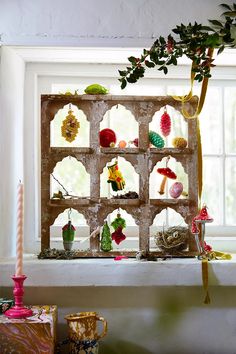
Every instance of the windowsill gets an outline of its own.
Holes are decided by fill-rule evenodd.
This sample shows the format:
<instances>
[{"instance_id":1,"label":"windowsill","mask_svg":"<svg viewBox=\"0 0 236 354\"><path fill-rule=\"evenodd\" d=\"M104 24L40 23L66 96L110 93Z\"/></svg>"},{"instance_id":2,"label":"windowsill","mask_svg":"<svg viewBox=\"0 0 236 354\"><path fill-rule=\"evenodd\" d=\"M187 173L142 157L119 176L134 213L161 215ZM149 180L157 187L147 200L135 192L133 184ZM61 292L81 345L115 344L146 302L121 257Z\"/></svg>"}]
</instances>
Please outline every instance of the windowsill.
<instances>
[{"instance_id":1,"label":"windowsill","mask_svg":"<svg viewBox=\"0 0 236 354\"><path fill-rule=\"evenodd\" d=\"M120 286L124 287L137 286L202 286L201 267L201 262L195 258L187 259L171 259L154 262L138 261L134 259L130 259L118 261L111 259L91 259L61 260L38 260L35 255L26 255L24 259L24 273L28 276L24 286L35 287L64 287L69 286L73 287L84 286ZM209 262L209 285L214 286L236 286L236 254L233 254L231 260L216 260ZM11 287L13 283L10 276L14 273L15 259L5 259L0 261L1 277L0 286Z\"/></svg>"}]
</instances>

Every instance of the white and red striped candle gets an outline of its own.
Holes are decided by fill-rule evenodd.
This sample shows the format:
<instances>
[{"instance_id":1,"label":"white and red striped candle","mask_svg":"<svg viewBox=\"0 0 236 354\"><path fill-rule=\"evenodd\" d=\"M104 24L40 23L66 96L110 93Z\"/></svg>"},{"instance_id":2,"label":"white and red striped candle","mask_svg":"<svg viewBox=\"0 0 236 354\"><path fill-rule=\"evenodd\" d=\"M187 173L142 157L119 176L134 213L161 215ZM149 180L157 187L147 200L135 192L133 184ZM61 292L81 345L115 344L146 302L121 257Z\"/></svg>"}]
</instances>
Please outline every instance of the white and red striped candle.
<instances>
[{"instance_id":1,"label":"white and red striped candle","mask_svg":"<svg viewBox=\"0 0 236 354\"><path fill-rule=\"evenodd\" d=\"M23 273L23 183L19 182L17 190L17 225L16 246L16 261L15 272L15 276L21 276Z\"/></svg>"}]
</instances>

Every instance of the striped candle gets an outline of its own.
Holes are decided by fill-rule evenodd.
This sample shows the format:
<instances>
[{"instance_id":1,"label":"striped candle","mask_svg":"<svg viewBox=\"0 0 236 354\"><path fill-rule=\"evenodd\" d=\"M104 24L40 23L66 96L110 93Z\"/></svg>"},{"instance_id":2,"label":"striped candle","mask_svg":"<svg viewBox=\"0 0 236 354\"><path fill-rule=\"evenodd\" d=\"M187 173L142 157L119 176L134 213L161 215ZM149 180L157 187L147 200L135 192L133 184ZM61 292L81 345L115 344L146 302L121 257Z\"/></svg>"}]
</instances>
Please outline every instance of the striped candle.
<instances>
[{"instance_id":1,"label":"striped candle","mask_svg":"<svg viewBox=\"0 0 236 354\"><path fill-rule=\"evenodd\" d=\"M21 182L18 184L17 195L17 226L16 247L16 259L15 276L21 276L23 273L23 185Z\"/></svg>"}]
</instances>

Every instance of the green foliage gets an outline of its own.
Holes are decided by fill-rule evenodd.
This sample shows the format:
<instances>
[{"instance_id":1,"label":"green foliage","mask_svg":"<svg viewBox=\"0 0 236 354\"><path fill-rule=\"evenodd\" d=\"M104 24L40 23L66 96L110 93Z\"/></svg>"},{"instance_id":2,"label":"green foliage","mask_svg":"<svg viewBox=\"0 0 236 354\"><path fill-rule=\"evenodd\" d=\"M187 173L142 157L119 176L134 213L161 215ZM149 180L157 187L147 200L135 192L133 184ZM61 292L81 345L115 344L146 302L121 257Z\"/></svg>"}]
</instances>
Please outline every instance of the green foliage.
<instances>
[{"instance_id":1,"label":"green foliage","mask_svg":"<svg viewBox=\"0 0 236 354\"><path fill-rule=\"evenodd\" d=\"M218 48L217 54L222 53L225 47L236 47L236 40L235 36L236 30L236 5L234 2L231 6L224 4L219 5L226 11L222 14L223 20L209 20L211 26L205 26L196 22L194 24L190 23L187 25L181 24L176 26L172 31L174 35L169 34L166 40L163 36L158 37L149 50L145 49L139 59L132 56L128 58L131 65L126 68L126 70L119 71L120 76L121 88L124 89L128 83L134 83L144 76L146 68L152 68L156 67L166 75L168 72L168 66L178 64L178 57L186 56L193 61L193 70L196 74L194 79L201 82L204 77L211 78L210 70L214 65L209 52L209 48Z\"/></svg>"}]
</instances>

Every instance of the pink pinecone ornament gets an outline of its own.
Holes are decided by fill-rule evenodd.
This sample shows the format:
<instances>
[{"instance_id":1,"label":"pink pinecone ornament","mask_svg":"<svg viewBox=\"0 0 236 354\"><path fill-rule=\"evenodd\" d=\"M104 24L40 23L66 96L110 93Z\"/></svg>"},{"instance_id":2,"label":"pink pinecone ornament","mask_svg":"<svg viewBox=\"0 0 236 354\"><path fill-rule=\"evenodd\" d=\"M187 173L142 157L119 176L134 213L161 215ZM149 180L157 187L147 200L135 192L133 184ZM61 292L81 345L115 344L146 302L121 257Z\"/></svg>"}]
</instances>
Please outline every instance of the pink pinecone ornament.
<instances>
[{"instance_id":1,"label":"pink pinecone ornament","mask_svg":"<svg viewBox=\"0 0 236 354\"><path fill-rule=\"evenodd\" d=\"M166 110L165 110L161 117L160 126L161 131L163 136L165 137L169 135L171 130L171 120L169 115Z\"/></svg>"}]
</instances>

